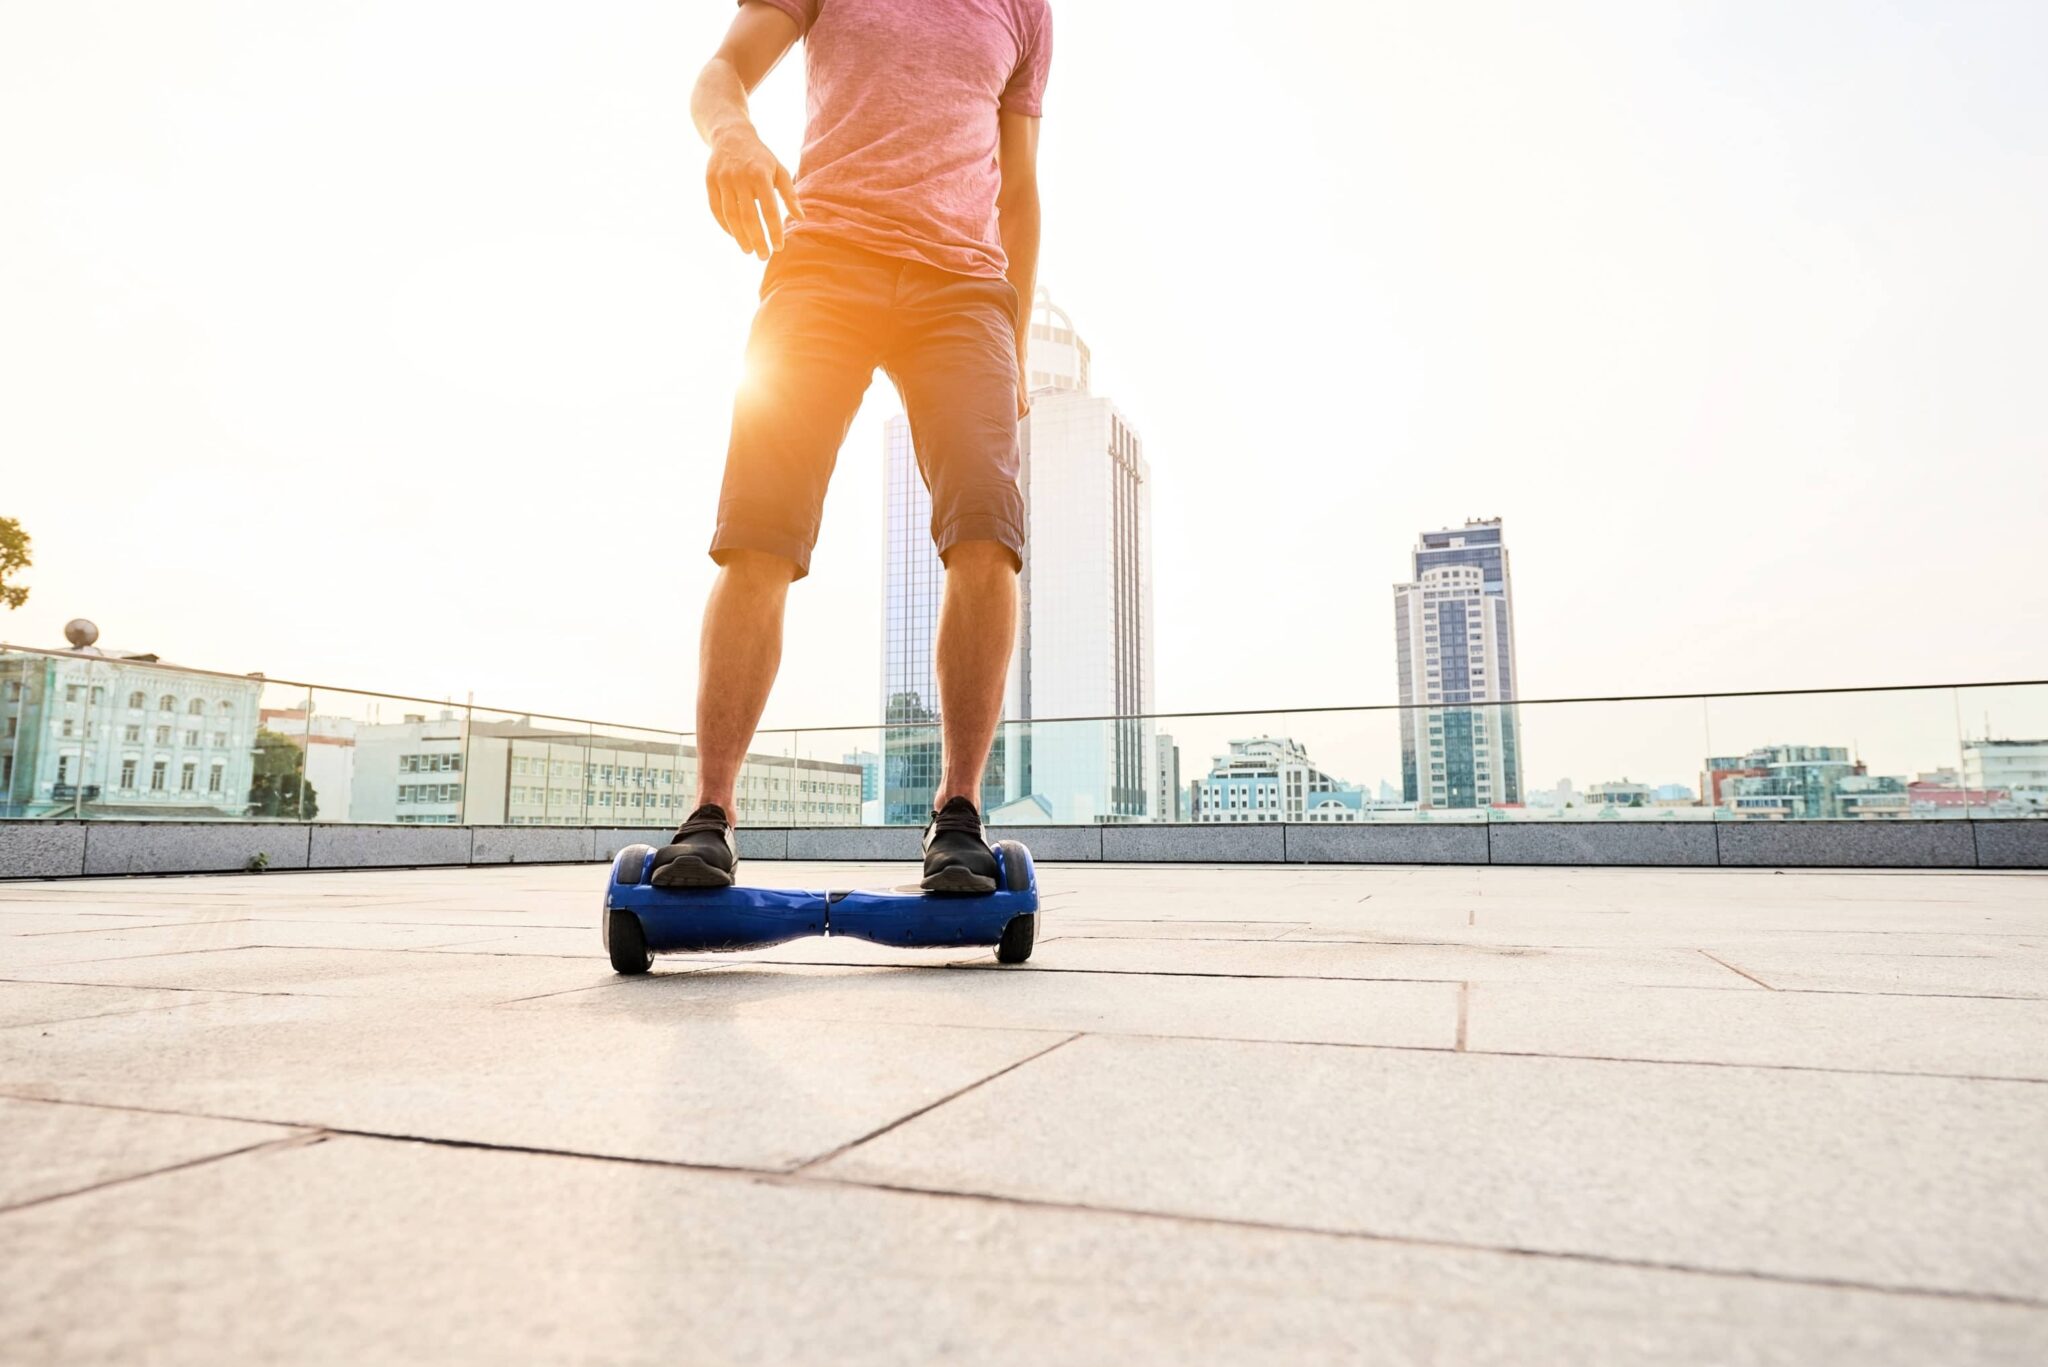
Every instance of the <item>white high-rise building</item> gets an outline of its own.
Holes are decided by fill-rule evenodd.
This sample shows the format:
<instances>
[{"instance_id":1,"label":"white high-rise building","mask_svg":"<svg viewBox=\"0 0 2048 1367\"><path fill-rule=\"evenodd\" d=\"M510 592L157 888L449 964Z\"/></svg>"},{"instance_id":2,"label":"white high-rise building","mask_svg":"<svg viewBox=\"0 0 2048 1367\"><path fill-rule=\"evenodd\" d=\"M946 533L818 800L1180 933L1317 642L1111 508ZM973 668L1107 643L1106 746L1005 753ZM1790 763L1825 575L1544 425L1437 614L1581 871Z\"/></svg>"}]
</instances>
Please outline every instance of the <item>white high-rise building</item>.
<instances>
[{"instance_id":1,"label":"white high-rise building","mask_svg":"<svg viewBox=\"0 0 2048 1367\"><path fill-rule=\"evenodd\" d=\"M1402 734L1404 798L1423 807L1464 808L1519 804L1523 799L1518 708L1511 706L1517 687L1509 563L1500 520L1468 521L1464 527L1423 533L1413 553L1413 581L1394 586Z\"/></svg>"},{"instance_id":2,"label":"white high-rise building","mask_svg":"<svg viewBox=\"0 0 2048 1367\"><path fill-rule=\"evenodd\" d=\"M985 808L1023 802L1055 823L1139 820L1155 814L1156 747L1151 724L1133 718L1154 708L1149 470L1137 435L1111 401L1089 392L1090 352L1064 313L1041 290L1035 303L1028 361L1034 408L1020 428L1027 536L1021 585L1020 626L1004 709L1006 718L1101 718L1105 719L1003 727L982 789ZM929 540L930 499L918 472L907 422L899 415L886 429L883 705L890 727L884 742L884 812L889 821L921 821L939 777L938 703L931 659L944 573Z\"/></svg>"}]
</instances>

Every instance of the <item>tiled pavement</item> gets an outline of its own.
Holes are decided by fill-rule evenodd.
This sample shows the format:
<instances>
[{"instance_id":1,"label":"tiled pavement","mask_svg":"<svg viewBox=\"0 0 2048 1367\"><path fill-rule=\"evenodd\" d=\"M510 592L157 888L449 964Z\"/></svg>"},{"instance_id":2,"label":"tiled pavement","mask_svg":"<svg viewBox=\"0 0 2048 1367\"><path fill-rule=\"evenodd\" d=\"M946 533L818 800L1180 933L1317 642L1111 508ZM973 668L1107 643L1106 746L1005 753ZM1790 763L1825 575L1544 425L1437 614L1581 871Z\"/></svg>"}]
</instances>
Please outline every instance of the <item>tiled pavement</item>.
<instances>
[{"instance_id":1,"label":"tiled pavement","mask_svg":"<svg viewBox=\"0 0 2048 1367\"><path fill-rule=\"evenodd\" d=\"M0 1360L39 1362L712 1362L2037 1363L2048 1360L2048 875L1696 870L1047 865L1040 948L1029 966L820 940L726 959L664 959L649 979L614 978L596 942L597 866L0 883ZM751 877L783 885L891 884L902 870L753 863Z\"/></svg>"}]
</instances>

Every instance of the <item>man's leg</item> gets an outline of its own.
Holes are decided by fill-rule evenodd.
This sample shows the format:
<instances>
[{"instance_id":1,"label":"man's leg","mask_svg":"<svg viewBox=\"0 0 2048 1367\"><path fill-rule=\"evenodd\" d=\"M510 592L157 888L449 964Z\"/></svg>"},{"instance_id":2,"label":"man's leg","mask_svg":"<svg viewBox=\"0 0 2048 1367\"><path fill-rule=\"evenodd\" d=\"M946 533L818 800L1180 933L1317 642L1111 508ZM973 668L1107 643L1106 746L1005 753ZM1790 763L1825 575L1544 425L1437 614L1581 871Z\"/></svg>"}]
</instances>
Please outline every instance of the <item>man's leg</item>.
<instances>
[{"instance_id":1,"label":"man's leg","mask_svg":"<svg viewBox=\"0 0 2048 1367\"><path fill-rule=\"evenodd\" d=\"M921 470L932 495L932 537L947 571L935 656L943 735L943 774L924 841L924 890L939 893L977 894L996 891L998 867L979 814L979 784L1001 714L1008 663L1015 647L1025 522L1017 425L1016 293L1007 282L916 268L907 274L897 298L898 339L883 361L902 393Z\"/></svg>"},{"instance_id":2,"label":"man's leg","mask_svg":"<svg viewBox=\"0 0 2048 1367\"><path fill-rule=\"evenodd\" d=\"M956 795L979 807L981 779L1001 715L1008 669L1016 638L1018 605L1017 560L1010 548L992 540L956 542L945 559L946 577L935 651L943 733L943 778L932 803L935 811Z\"/></svg>"},{"instance_id":3,"label":"man's leg","mask_svg":"<svg viewBox=\"0 0 2048 1367\"><path fill-rule=\"evenodd\" d=\"M782 557L757 551L735 550L727 554L705 607L700 640L700 677L697 702L698 806L715 805L729 816L735 813L734 791L739 771L777 674L782 647L784 612L788 588L796 573L796 564Z\"/></svg>"},{"instance_id":4,"label":"man's leg","mask_svg":"<svg viewBox=\"0 0 2048 1367\"><path fill-rule=\"evenodd\" d=\"M717 887L734 883L738 859L735 835L737 777L779 667L785 601L790 582L806 573L833 464L881 351L888 291L895 267L884 258L855 257L793 242L769 265L747 349L748 376L737 397L711 553L721 568L705 610L702 628L698 704L699 804L655 857L649 879L658 886Z\"/></svg>"}]
</instances>

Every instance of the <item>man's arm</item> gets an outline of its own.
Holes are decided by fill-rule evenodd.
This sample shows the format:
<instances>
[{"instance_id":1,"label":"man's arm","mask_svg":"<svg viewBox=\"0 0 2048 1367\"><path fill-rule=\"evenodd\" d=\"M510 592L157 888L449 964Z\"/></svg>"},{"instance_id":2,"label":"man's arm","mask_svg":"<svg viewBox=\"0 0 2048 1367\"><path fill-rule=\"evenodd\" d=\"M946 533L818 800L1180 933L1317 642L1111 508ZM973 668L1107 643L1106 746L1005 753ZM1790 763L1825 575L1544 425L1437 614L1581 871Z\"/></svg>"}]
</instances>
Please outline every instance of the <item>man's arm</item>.
<instances>
[{"instance_id":1,"label":"man's arm","mask_svg":"<svg viewBox=\"0 0 2048 1367\"><path fill-rule=\"evenodd\" d=\"M766 259L783 245L783 213L775 201L778 191L791 216L802 217L791 176L761 141L749 118L747 96L790 49L800 35L796 21L776 6L756 0L742 5L717 52L704 67L692 92L691 111L694 123L711 150L706 175L707 194L713 216L744 250Z\"/></svg>"},{"instance_id":2,"label":"man's arm","mask_svg":"<svg viewBox=\"0 0 2048 1367\"><path fill-rule=\"evenodd\" d=\"M1036 167L1040 119L1006 110L999 113L999 160L998 227L1007 262L1007 276L1021 303L1017 321L1018 411L1020 419L1028 410L1027 356L1040 238L1040 211Z\"/></svg>"}]
</instances>

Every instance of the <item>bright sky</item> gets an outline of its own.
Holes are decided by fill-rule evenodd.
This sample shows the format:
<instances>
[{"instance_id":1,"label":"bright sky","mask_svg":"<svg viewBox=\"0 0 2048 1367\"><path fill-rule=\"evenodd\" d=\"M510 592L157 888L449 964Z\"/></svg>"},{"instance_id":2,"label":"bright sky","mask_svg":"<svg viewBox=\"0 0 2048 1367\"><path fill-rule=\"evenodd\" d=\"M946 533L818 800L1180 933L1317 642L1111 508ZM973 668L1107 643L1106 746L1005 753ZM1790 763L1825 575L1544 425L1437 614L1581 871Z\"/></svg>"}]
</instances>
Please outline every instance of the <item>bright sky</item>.
<instances>
[{"instance_id":1,"label":"bright sky","mask_svg":"<svg viewBox=\"0 0 2048 1367\"><path fill-rule=\"evenodd\" d=\"M1045 279L1094 347L1097 383L1139 427L1155 478L1158 705L1170 709L1390 701L1395 695L1390 595L1417 530L1495 514L1509 520L1524 692L1535 696L2045 675L2048 315L2048 6L2021 3L1181 4L1059 0L1044 140ZM56 645L66 618L92 616L110 643L197 664L668 725L687 724L727 408L759 268L721 237L704 208L687 92L729 15L716 0L618 0L601 6L438 0L0 0L0 507L36 537L29 606L0 620L4 638ZM896 401L880 380L843 453L812 578L797 589L772 724L854 722L878 711L881 423ZM757 122L792 165L802 132L801 61L791 60L756 95Z\"/></svg>"}]
</instances>

